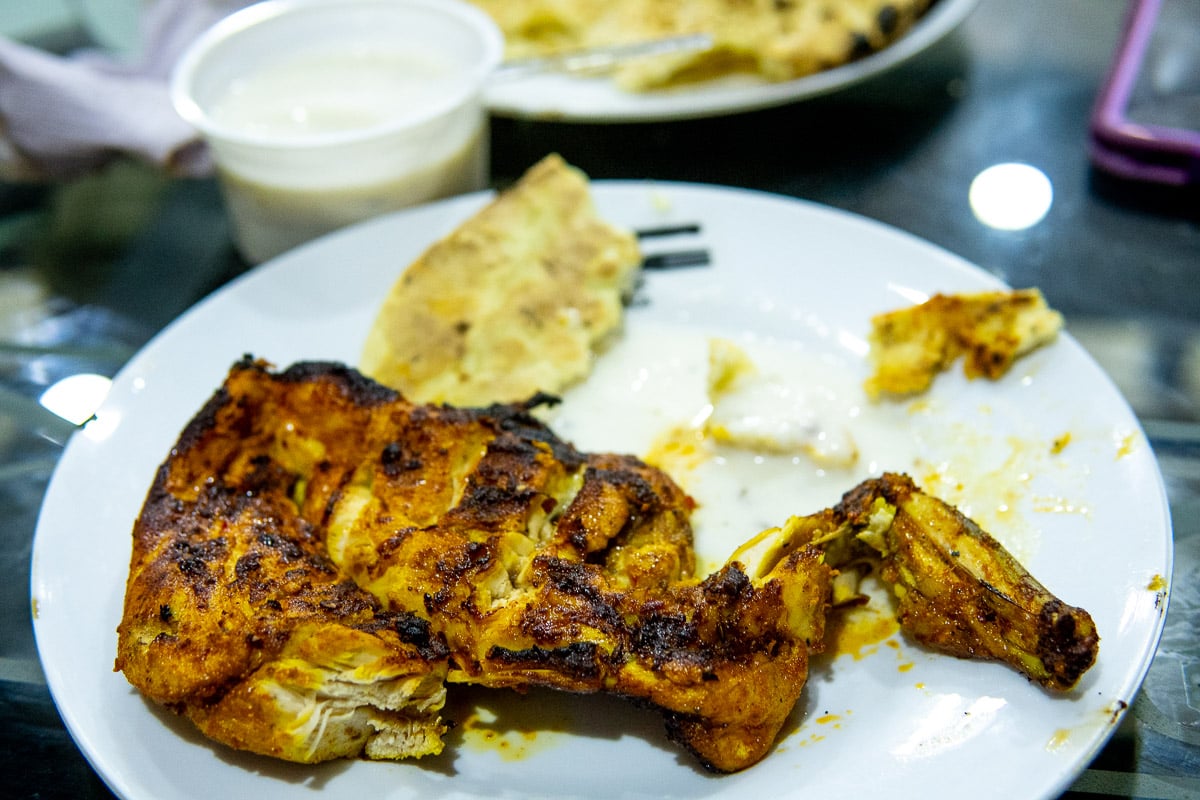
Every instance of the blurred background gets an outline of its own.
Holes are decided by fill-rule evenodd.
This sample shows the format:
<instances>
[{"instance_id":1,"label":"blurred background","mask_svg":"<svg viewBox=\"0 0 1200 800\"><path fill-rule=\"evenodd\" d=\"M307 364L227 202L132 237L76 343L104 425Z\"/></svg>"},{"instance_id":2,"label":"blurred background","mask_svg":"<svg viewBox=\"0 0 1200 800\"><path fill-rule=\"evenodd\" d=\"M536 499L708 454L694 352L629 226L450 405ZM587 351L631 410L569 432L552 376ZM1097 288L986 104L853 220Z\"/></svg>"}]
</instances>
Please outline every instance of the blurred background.
<instances>
[{"instance_id":1,"label":"blurred background","mask_svg":"<svg viewBox=\"0 0 1200 800\"><path fill-rule=\"evenodd\" d=\"M1165 473L1176 527L1176 580L1196 574L1200 505L1200 196L1195 189L1130 182L1095 169L1088 157L1088 120L1114 55L1127 5L1116 0L981 0L966 22L932 47L888 72L832 94L776 108L713 118L646 124L584 124L498 117L491 120L492 187L505 187L547 152L557 152L593 177L692 181L753 188L811 200L880 220L941 246L1016 286L1038 286L1067 319L1067 328L1110 374L1143 422ZM0 181L0 564L0 608L9 619L29 616L28 560L38 506L63 444L75 428L68 412L50 414L39 400L56 383L75 374L110 376L164 325L205 295L249 268L233 248L219 189L210 178L178 178L137 160L118 158L87 174L51 182ZM1071 794L1075 796L1200 797L1200 698L1195 602L1176 595L1169 624L1175 651L1156 661L1139 707ZM0 794L25 797L103 797L108 795L60 725L38 664L29 624L0 629L0 729L7 731L0 767L20 781ZM56 54L92 48L119 60L137 58L140 4L134 0L0 1L0 33ZM1177 3L1180 24L1169 26L1196 41L1200 25L1196 4ZM1149 72L1167 76L1178 50L1153 55Z\"/></svg>"}]
</instances>

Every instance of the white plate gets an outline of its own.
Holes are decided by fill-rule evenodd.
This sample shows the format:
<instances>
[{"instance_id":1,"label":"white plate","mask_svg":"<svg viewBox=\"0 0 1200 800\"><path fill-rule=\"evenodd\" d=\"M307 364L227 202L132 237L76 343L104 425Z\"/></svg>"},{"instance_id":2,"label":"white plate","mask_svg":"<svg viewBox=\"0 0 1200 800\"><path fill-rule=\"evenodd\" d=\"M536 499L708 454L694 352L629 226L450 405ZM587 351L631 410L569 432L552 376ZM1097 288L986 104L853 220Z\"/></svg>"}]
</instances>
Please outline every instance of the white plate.
<instances>
[{"instance_id":1,"label":"white plate","mask_svg":"<svg viewBox=\"0 0 1200 800\"><path fill-rule=\"evenodd\" d=\"M845 65L789 81L772 83L748 77L723 79L696 86L658 92L636 93L622 91L605 77L586 78L553 73L497 83L486 92L486 102L492 112L502 116L583 122L632 122L695 118L771 107L836 91L892 68L940 40L964 20L979 0L939 0L903 37L886 48Z\"/></svg>"},{"instance_id":2,"label":"white plate","mask_svg":"<svg viewBox=\"0 0 1200 800\"><path fill-rule=\"evenodd\" d=\"M754 768L728 777L709 776L665 740L658 716L612 699L536 694L521 701L501 692L476 697L512 728L501 746L452 736L446 755L419 763L341 762L308 768L241 754L207 742L170 714L151 708L112 668L133 522L156 468L182 428L244 352L284 365L303 358L354 361L380 300L405 263L486 200L476 195L382 218L328 237L258 268L196 306L157 337L122 370L98 416L70 441L47 493L34 544L32 588L37 639L48 682L69 731L103 779L124 798L340 796L377 798L854 796L886 789L890 797L950 798L968 784L977 798L1050 798L1063 790L1103 744L1141 682L1161 630L1166 603L1150 585L1171 573L1171 532L1164 489L1151 451L1125 401L1069 335L1026 358L1001 382L968 382L957 373L944 375L926 400L882 408L913 431L916 463L884 465L960 478L967 488L953 496L1010 541L1035 574L1064 599L1091 610L1102 637L1099 661L1073 693L1054 697L1001 665L963 661L926 652L897 636L855 654L817 660L805 694L775 752ZM798 358L828 357L860 377L869 315L931 294L996 286L995 279L939 249L882 225L816 205L758 193L676 184L598 182L594 189L603 215L638 228L699 221L700 236L655 243L655 249L703 245L713 253L711 267L648 274L643 303L628 314L629 341L663 341L663 347L619 348L602 361L575 408L608 402L636 405L637 392L595 385L673 351L674 343L721 335L796 349ZM817 493L849 488L849 476L826 475ZM804 484L797 480L794 512L810 512ZM1071 443L1054 455L1049 443L1069 433ZM758 520L743 519L738 535L755 533ZM624 422L611 425L611 442L621 443ZM681 367L673 355L661 376Z\"/></svg>"}]
</instances>

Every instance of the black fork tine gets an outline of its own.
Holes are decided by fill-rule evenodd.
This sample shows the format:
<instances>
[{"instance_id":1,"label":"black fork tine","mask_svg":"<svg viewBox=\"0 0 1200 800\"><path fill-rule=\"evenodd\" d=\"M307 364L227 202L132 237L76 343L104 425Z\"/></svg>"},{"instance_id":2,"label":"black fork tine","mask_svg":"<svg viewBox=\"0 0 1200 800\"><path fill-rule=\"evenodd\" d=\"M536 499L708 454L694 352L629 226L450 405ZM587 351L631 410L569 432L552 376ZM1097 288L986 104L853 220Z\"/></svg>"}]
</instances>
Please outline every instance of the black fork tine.
<instances>
[{"instance_id":1,"label":"black fork tine","mask_svg":"<svg viewBox=\"0 0 1200 800\"><path fill-rule=\"evenodd\" d=\"M711 257L708 249L690 249L646 255L642 263L643 269L672 269L707 265L711 263ZM701 225L697 223L683 223L675 225L639 229L634 232L639 240L653 239L681 235L692 235L701 233Z\"/></svg>"}]
</instances>

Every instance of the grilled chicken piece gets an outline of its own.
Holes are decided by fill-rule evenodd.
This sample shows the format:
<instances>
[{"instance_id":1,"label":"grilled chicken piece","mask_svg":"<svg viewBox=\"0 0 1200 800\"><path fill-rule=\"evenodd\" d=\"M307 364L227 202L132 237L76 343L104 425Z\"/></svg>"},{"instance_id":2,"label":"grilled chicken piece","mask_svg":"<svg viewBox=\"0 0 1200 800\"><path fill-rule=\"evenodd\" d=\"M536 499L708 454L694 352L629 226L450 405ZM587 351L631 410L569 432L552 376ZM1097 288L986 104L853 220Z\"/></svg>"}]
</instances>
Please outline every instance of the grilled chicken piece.
<instances>
[{"instance_id":1,"label":"grilled chicken piece","mask_svg":"<svg viewBox=\"0 0 1200 800\"><path fill-rule=\"evenodd\" d=\"M417 405L339 365L302 364L275 375L262 363L245 360L187 429L161 469L138 521L116 666L145 694L190 716L207 735L234 746L302 762L361 752L372 758L437 753L442 680L518 688L550 686L577 692L611 691L661 708L671 735L716 770L739 770L765 755L803 688L810 647L820 647L830 573L818 550L801 548L753 582L733 563L701 582L692 578L691 500L663 473L627 456L581 454L556 438L521 405L477 410Z\"/></svg>"},{"instance_id":2,"label":"grilled chicken piece","mask_svg":"<svg viewBox=\"0 0 1200 800\"><path fill-rule=\"evenodd\" d=\"M886 473L879 478L866 480L847 493L835 508L811 517L793 519L782 531L768 531L743 546L733 558L756 562L764 570L798 548L821 547L832 567L846 572L864 564L877 570L896 598L898 619L902 629L926 646L960 657L1003 661L1049 689L1070 690L1096 660L1100 638L1087 610L1065 604L1040 584L998 541L950 505L921 491L908 476Z\"/></svg>"},{"instance_id":3,"label":"grilled chicken piece","mask_svg":"<svg viewBox=\"0 0 1200 800\"><path fill-rule=\"evenodd\" d=\"M896 509L895 517L882 541L867 541L881 552L881 578L890 585L897 599L900 626L919 641L955 656L1001 660L1048 688L1070 690L1095 661L1100 641L1093 620L1085 610L1065 604L1046 589L992 537L951 506L919 491L909 478L887 474L880 480L866 483L850 498L860 509L870 497L872 507L881 498Z\"/></svg>"},{"instance_id":4,"label":"grilled chicken piece","mask_svg":"<svg viewBox=\"0 0 1200 800\"><path fill-rule=\"evenodd\" d=\"M307 362L277 373L247 357L188 427L157 475L137 524L116 665L142 693L189 716L208 736L232 746L302 762L360 753L372 758L399 758L439 752L444 683L616 693L661 710L670 736L716 772L743 769L766 755L804 687L810 653L820 651L836 570L872 560L897 589L902 621L923 640L961 655L1003 657L1047 684L1065 688L1094 658L1095 639L1089 618L1046 595L985 533L898 475L865 482L835 507L760 534L708 578L696 579L689 518L693 503L667 475L629 456L578 453L527 412L545 399L473 410L416 404L340 365Z\"/></svg>"},{"instance_id":5,"label":"grilled chicken piece","mask_svg":"<svg viewBox=\"0 0 1200 800\"><path fill-rule=\"evenodd\" d=\"M937 376L962 356L964 373L970 379L984 377L994 380L1006 374L1017 359L1055 339L1063 324L1062 315L1049 307L1038 288L1008 291L989 291L970 294L936 294L924 303L876 315L871 320L869 355L873 370L864 387L869 396L877 399L884 396L899 397L921 393L928 389Z\"/></svg>"},{"instance_id":6,"label":"grilled chicken piece","mask_svg":"<svg viewBox=\"0 0 1200 800\"><path fill-rule=\"evenodd\" d=\"M295 499L304 490L299 475L311 471L321 454L299 449L300 440L288 437L284 408L241 407L235 386L220 391L187 427L155 478L133 532L133 549L115 667L148 697L189 716L206 735L235 747L294 761L311 762L364 753L372 757L418 756L440 752L445 728L436 716L444 701L448 651L420 616L384 610L377 600L340 574L327 555L320 520L298 514Z\"/></svg>"}]
</instances>

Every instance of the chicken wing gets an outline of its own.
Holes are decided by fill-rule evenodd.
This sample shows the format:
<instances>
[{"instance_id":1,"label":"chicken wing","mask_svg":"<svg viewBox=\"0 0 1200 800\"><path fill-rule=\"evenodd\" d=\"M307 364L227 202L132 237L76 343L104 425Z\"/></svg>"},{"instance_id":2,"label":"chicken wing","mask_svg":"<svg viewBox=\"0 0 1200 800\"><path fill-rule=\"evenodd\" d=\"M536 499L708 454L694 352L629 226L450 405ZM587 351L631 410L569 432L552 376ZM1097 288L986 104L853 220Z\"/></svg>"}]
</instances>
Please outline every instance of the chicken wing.
<instances>
[{"instance_id":1,"label":"chicken wing","mask_svg":"<svg viewBox=\"0 0 1200 800\"><path fill-rule=\"evenodd\" d=\"M1037 581L997 540L952 506L921 491L908 476L886 473L879 478L866 480L845 494L838 506L819 515L794 519L781 530L766 532L740 549L733 558L756 561L764 570L797 548L821 547L833 569L848 570L864 564L875 570L894 595L900 627L918 641L934 649L960 657L1003 661L1049 689L1069 690L1096 661L1100 637L1087 610L1065 604Z\"/></svg>"}]
</instances>

